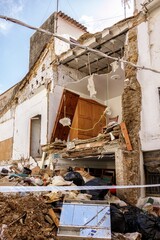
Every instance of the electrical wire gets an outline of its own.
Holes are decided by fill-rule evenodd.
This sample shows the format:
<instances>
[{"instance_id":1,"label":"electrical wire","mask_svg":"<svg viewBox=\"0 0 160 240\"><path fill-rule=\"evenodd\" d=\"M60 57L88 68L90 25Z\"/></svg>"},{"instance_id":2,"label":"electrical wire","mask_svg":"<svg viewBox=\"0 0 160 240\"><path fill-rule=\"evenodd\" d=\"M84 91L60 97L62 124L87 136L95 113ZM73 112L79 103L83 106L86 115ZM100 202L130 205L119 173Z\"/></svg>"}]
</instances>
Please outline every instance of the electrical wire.
<instances>
[{"instance_id":1,"label":"electrical wire","mask_svg":"<svg viewBox=\"0 0 160 240\"><path fill-rule=\"evenodd\" d=\"M97 124L101 121L103 117L106 118L105 114L106 115L107 108L106 108L103 113L100 117L98 121L94 124L92 128L87 129L75 128L74 128L70 126L67 126L71 129L77 131L85 131L85 132L89 131L94 130Z\"/></svg>"},{"instance_id":2,"label":"electrical wire","mask_svg":"<svg viewBox=\"0 0 160 240\"><path fill-rule=\"evenodd\" d=\"M52 2L52 0L50 0L49 4L46 10L42 20L41 21L42 24L44 20L50 6Z\"/></svg>"},{"instance_id":3,"label":"electrical wire","mask_svg":"<svg viewBox=\"0 0 160 240\"><path fill-rule=\"evenodd\" d=\"M70 0L66 0L71 10L74 14L76 17L77 18L79 18L78 14L77 14L71 5L69 1Z\"/></svg>"},{"instance_id":4,"label":"electrical wire","mask_svg":"<svg viewBox=\"0 0 160 240\"><path fill-rule=\"evenodd\" d=\"M98 19L88 21L86 22L85 20L85 24L94 22L105 21L109 20L120 17L123 17L123 15L119 15L112 17L108 18Z\"/></svg>"}]
</instances>

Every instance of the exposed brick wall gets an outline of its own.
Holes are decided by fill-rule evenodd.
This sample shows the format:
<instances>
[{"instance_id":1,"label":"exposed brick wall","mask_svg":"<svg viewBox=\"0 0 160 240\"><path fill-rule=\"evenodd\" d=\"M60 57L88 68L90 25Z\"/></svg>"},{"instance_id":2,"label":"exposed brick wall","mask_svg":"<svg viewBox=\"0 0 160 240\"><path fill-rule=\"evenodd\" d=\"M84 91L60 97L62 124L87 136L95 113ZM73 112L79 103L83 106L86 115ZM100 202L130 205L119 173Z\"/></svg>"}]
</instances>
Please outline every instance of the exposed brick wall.
<instances>
[{"instance_id":1,"label":"exposed brick wall","mask_svg":"<svg viewBox=\"0 0 160 240\"><path fill-rule=\"evenodd\" d=\"M121 163L123 166L123 170L126 174L123 174L123 185L134 185L140 183L140 145L139 136L141 116L140 117L141 109L141 88L139 83L136 77L137 69L129 65L125 65L125 71L126 79L128 79L127 83L124 89L124 92L122 98L122 109L123 107L122 116L123 120L126 124L131 142L134 151L127 151L124 147L124 140L122 137L122 150L123 148L122 155ZM128 37L127 44L125 47L125 56L127 60L131 62L136 64L138 59L137 40L137 32L135 27L128 32ZM139 196L139 189L128 189L123 191L119 192L120 195L123 195L123 199L132 204L136 203ZM122 183L122 178L121 181Z\"/></svg>"},{"instance_id":2,"label":"exposed brick wall","mask_svg":"<svg viewBox=\"0 0 160 240\"><path fill-rule=\"evenodd\" d=\"M132 146L134 150L139 150L139 136L140 124L141 118L140 120L141 106L141 88L139 82L138 82L136 77L137 69L129 65L126 65L125 71L125 75L129 80L128 84L125 87L122 99L123 112L122 113L123 121L125 121L129 134L131 141ZM138 59L137 46L137 34L136 29L133 29L129 31L128 36L128 44L126 47L125 55L126 55L128 61L129 61L136 64Z\"/></svg>"}]
</instances>

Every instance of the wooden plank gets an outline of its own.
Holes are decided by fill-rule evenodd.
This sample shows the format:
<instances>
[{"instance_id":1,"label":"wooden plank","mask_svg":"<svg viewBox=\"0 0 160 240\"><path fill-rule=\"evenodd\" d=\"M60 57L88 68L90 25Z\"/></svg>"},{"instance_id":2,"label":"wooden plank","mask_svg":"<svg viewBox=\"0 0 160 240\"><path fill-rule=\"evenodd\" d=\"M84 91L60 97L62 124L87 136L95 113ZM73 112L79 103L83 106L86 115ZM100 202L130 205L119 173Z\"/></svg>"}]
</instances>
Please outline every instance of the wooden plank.
<instances>
[{"instance_id":1,"label":"wooden plank","mask_svg":"<svg viewBox=\"0 0 160 240\"><path fill-rule=\"evenodd\" d=\"M54 222L57 228L59 227L59 220L56 215L52 208L50 208L48 213L49 213L50 216Z\"/></svg>"},{"instance_id":2,"label":"wooden plank","mask_svg":"<svg viewBox=\"0 0 160 240\"><path fill-rule=\"evenodd\" d=\"M125 140L126 146L128 151L132 151L133 150L131 144L130 140L126 126L125 122L121 122L120 125L123 136Z\"/></svg>"},{"instance_id":3,"label":"wooden plank","mask_svg":"<svg viewBox=\"0 0 160 240\"><path fill-rule=\"evenodd\" d=\"M105 144L105 140L101 141L93 142L90 143L82 144L76 146L75 149L83 149L96 147L100 147L104 145Z\"/></svg>"}]
</instances>

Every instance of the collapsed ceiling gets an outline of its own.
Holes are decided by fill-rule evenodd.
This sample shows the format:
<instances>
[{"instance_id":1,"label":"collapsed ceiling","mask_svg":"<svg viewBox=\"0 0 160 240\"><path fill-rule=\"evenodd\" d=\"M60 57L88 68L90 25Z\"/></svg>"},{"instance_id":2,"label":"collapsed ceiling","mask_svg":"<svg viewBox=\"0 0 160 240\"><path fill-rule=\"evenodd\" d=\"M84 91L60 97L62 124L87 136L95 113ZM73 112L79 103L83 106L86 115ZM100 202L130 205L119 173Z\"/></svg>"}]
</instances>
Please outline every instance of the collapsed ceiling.
<instances>
[{"instance_id":1,"label":"collapsed ceiling","mask_svg":"<svg viewBox=\"0 0 160 240\"><path fill-rule=\"evenodd\" d=\"M131 26L131 23L130 18L122 21L116 24L109 28L105 29L101 32L97 33L83 41L83 45L93 49L98 50L103 53L107 54L109 56L118 58L122 58L124 54L124 46L127 32ZM86 49L80 49L78 46L64 53L59 56L59 63L80 71L86 73L87 75L96 73L99 74L104 74L110 72L111 69L110 64L114 61L113 59L105 58L95 53L91 52L90 52Z\"/></svg>"}]
</instances>

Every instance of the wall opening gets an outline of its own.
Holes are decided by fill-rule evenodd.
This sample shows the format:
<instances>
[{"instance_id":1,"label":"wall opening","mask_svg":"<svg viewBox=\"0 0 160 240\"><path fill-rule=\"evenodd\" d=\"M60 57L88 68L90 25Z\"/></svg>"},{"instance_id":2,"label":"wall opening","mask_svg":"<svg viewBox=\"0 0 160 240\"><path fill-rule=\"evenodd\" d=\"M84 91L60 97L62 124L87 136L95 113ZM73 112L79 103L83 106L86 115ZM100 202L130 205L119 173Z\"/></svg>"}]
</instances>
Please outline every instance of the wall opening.
<instances>
[{"instance_id":1,"label":"wall opening","mask_svg":"<svg viewBox=\"0 0 160 240\"><path fill-rule=\"evenodd\" d=\"M154 151L145 152L143 153L144 161L145 176L145 180L146 184L159 184L160 180L160 151L158 150ZM146 195L159 196L160 196L160 187L154 187L150 188L146 188Z\"/></svg>"},{"instance_id":2,"label":"wall opening","mask_svg":"<svg viewBox=\"0 0 160 240\"><path fill-rule=\"evenodd\" d=\"M55 167L55 168L60 169L67 169L70 167L72 167L75 171L79 171L83 177L89 180L88 177L87 173L92 176L96 177L97 178L101 178L106 184L116 184L116 173L115 158L115 154L113 153L109 153L99 156L88 156L81 158L77 158L73 160L72 158L66 158L68 159L61 158L57 159L57 161ZM83 175L83 171L87 172L85 173Z\"/></svg>"},{"instance_id":3,"label":"wall opening","mask_svg":"<svg viewBox=\"0 0 160 240\"><path fill-rule=\"evenodd\" d=\"M31 119L30 137L30 156L34 157L32 158L37 158L41 156L41 115L37 115L32 118Z\"/></svg>"}]
</instances>

